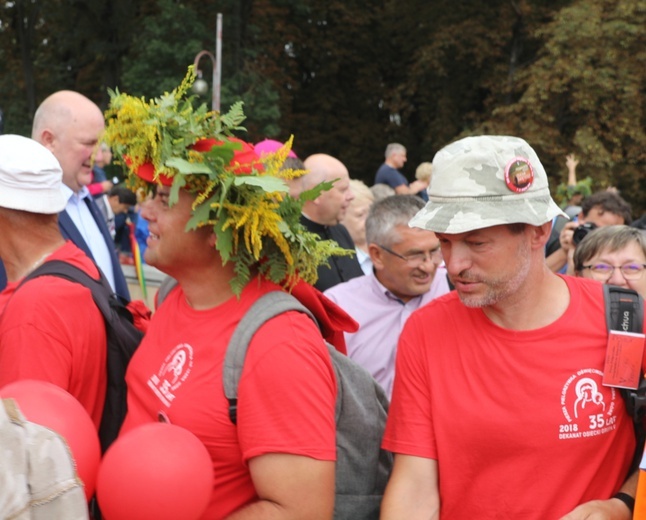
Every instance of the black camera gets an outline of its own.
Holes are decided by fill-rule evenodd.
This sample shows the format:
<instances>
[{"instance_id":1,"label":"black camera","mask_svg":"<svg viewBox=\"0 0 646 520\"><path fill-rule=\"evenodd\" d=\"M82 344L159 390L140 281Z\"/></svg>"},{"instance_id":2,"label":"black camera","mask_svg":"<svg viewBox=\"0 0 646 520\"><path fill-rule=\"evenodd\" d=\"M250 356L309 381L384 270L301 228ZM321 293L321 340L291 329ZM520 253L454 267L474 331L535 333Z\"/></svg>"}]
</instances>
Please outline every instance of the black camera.
<instances>
[{"instance_id":1,"label":"black camera","mask_svg":"<svg viewBox=\"0 0 646 520\"><path fill-rule=\"evenodd\" d=\"M588 233L598 227L595 223L585 223L578 226L574 231L572 240L574 245L578 245L585 237Z\"/></svg>"}]
</instances>

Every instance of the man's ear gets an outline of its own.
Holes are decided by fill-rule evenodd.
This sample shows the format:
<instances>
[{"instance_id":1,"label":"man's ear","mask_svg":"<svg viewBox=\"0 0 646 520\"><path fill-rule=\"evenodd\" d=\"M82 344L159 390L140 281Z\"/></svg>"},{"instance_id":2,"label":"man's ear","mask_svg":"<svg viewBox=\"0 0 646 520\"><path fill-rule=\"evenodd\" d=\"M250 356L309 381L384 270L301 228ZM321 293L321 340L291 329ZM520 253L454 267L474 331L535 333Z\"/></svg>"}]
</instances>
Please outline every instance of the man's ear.
<instances>
[{"instance_id":1,"label":"man's ear","mask_svg":"<svg viewBox=\"0 0 646 520\"><path fill-rule=\"evenodd\" d=\"M383 256L384 252L377 244L371 243L368 246L368 252L372 262L375 269L382 269L383 267L382 254Z\"/></svg>"},{"instance_id":2,"label":"man's ear","mask_svg":"<svg viewBox=\"0 0 646 520\"><path fill-rule=\"evenodd\" d=\"M552 222L550 221L538 226L531 226L531 230L532 234L531 239L531 244L533 248L544 248L546 244L550 237L552 228Z\"/></svg>"},{"instance_id":3,"label":"man's ear","mask_svg":"<svg viewBox=\"0 0 646 520\"><path fill-rule=\"evenodd\" d=\"M41 132L41 133L39 142L44 146L51 151L55 150L54 149L55 136L50 130L46 129Z\"/></svg>"}]
</instances>

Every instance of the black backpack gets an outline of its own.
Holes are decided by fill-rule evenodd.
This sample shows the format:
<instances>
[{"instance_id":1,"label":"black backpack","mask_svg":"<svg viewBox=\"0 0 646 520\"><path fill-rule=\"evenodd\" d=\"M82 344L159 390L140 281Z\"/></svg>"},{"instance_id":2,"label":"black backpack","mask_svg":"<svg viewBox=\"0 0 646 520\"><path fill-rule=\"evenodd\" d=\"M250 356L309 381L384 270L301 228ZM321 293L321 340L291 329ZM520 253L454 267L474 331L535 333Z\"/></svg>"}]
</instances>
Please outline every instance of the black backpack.
<instances>
[{"instance_id":1,"label":"black backpack","mask_svg":"<svg viewBox=\"0 0 646 520\"><path fill-rule=\"evenodd\" d=\"M642 297L633 290L607 284L603 284L603 288L606 311L606 321L608 330L613 330L636 333L644 333L643 317L644 311L644 302ZM631 468L631 472L637 468L642 457L646 435L645 421L646 417L646 380L641 369L639 386L636 390L620 388L620 392L625 402L627 411L633 420L637 444L635 456Z\"/></svg>"},{"instance_id":2,"label":"black backpack","mask_svg":"<svg viewBox=\"0 0 646 520\"><path fill-rule=\"evenodd\" d=\"M336 428L337 459L335 474L336 482L334 520L375 520L379 519L380 505L393 462L392 454L380 448L389 404L385 392L368 372L328 343L328 348L337 379ZM257 300L242 318L232 336L225 357L223 381L226 396L229 401L229 414L232 422L236 425L237 413L237 391L248 346L257 329L268 320L282 313L293 310L305 313L316 322L313 314L294 297L284 292L275 291L266 294Z\"/></svg>"},{"instance_id":3,"label":"black backpack","mask_svg":"<svg viewBox=\"0 0 646 520\"><path fill-rule=\"evenodd\" d=\"M82 285L90 290L94 301L103 316L106 325L107 355L107 385L105 402L99 432L101 447L104 453L116 438L127 412L127 401L125 377L127 366L144 334L134 326L132 314L126 307L126 302L113 292L103 273L99 270L101 278L97 281L78 268L64 261L52 260L44 263L25 277L16 290L31 279L42 276L56 276Z\"/></svg>"}]
</instances>

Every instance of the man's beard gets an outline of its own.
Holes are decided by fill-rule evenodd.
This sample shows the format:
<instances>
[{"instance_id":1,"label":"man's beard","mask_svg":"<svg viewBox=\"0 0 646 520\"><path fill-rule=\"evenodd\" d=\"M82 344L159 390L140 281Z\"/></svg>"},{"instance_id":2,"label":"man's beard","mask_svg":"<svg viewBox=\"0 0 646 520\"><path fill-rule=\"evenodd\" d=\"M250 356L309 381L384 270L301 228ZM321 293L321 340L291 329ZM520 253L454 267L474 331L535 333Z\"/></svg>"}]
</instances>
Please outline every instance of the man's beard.
<instances>
[{"instance_id":1,"label":"man's beard","mask_svg":"<svg viewBox=\"0 0 646 520\"><path fill-rule=\"evenodd\" d=\"M519 245L516 256L518 269L513 274L511 278L507 277L493 277L489 279L475 277L471 277L468 270L464 271L460 274L459 278L466 281L474 281L482 283L485 289L484 294L462 294L458 291L459 298L465 306L474 308L481 307L486 307L494 305L516 293L521 286L525 281L528 275L530 267L530 249L528 244L523 240Z\"/></svg>"}]
</instances>

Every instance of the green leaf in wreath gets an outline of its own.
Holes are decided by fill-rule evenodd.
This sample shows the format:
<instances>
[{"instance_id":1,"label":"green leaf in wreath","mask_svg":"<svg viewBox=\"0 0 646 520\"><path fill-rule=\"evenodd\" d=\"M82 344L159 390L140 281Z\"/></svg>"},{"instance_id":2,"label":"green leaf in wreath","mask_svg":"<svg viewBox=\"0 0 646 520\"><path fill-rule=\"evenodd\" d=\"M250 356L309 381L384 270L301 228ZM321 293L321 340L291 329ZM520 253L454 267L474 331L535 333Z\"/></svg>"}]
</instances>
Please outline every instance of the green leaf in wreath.
<instances>
[{"instance_id":1,"label":"green leaf in wreath","mask_svg":"<svg viewBox=\"0 0 646 520\"><path fill-rule=\"evenodd\" d=\"M222 230L220 224L214 226L214 230L216 235L216 246L219 253L222 259L223 263L229 262L233 249L233 232L230 226L227 230Z\"/></svg>"},{"instance_id":2,"label":"green leaf in wreath","mask_svg":"<svg viewBox=\"0 0 646 520\"><path fill-rule=\"evenodd\" d=\"M211 170L207 164L203 163L194 163L178 157L172 157L166 161L166 166L172 167L177 169L180 173L185 174L195 174L199 173L203 174L207 174L211 173Z\"/></svg>"},{"instance_id":3,"label":"green leaf in wreath","mask_svg":"<svg viewBox=\"0 0 646 520\"><path fill-rule=\"evenodd\" d=\"M187 223L185 230L190 231L198 228L202 225L210 220L211 204L216 201L219 196L214 196L199 205L195 208L191 217Z\"/></svg>"},{"instance_id":4,"label":"green leaf in wreath","mask_svg":"<svg viewBox=\"0 0 646 520\"><path fill-rule=\"evenodd\" d=\"M168 202L170 207L171 206L178 202L179 196L179 190L185 186L186 181L184 176L179 175L174 177L172 186L169 194L169 198Z\"/></svg>"},{"instance_id":5,"label":"green leaf in wreath","mask_svg":"<svg viewBox=\"0 0 646 520\"><path fill-rule=\"evenodd\" d=\"M256 186L262 188L266 193L277 192L288 192L289 188L284 180L271 176L249 176L241 175L234 178L234 183L236 186L247 185Z\"/></svg>"}]
</instances>

